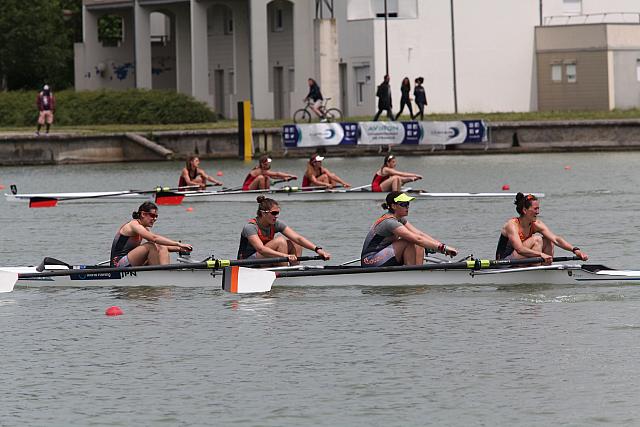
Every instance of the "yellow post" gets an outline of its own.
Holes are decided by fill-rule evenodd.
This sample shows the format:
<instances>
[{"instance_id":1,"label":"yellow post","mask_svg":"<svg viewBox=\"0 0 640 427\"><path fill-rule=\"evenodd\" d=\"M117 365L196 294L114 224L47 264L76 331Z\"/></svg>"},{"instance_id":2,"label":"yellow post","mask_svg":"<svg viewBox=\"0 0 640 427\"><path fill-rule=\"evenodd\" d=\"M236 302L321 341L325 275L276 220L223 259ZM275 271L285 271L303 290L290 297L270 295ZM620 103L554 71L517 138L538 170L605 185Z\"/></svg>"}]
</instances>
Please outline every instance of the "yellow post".
<instances>
[{"instance_id":1,"label":"yellow post","mask_svg":"<svg viewBox=\"0 0 640 427\"><path fill-rule=\"evenodd\" d=\"M251 105L250 101L242 101L238 103L238 115L239 155L243 158L245 162L249 162L252 160L253 146L251 124Z\"/></svg>"}]
</instances>

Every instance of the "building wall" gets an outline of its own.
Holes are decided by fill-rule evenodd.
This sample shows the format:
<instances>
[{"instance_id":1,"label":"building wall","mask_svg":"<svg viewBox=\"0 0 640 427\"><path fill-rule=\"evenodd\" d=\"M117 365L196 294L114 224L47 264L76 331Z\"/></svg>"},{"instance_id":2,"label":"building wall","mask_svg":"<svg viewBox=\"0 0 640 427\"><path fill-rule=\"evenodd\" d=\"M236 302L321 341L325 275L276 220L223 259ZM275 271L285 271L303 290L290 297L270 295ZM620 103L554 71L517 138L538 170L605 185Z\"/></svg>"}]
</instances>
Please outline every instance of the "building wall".
<instances>
[{"instance_id":1,"label":"building wall","mask_svg":"<svg viewBox=\"0 0 640 427\"><path fill-rule=\"evenodd\" d=\"M229 32L228 24L225 20L232 19L233 15L232 11L228 6L219 4L214 4L207 11L208 66L209 72L209 92L212 96L214 108L219 115L226 117L230 114L231 107L229 95L234 92L234 32ZM216 92L218 87L222 87L222 94ZM220 78L220 82L216 81Z\"/></svg>"},{"instance_id":2,"label":"building wall","mask_svg":"<svg viewBox=\"0 0 640 427\"><path fill-rule=\"evenodd\" d=\"M613 52L613 68L615 85L614 86L614 104L615 108L622 109L638 108L640 105L640 78L639 74L640 49L635 50L623 51L617 51Z\"/></svg>"}]
</instances>

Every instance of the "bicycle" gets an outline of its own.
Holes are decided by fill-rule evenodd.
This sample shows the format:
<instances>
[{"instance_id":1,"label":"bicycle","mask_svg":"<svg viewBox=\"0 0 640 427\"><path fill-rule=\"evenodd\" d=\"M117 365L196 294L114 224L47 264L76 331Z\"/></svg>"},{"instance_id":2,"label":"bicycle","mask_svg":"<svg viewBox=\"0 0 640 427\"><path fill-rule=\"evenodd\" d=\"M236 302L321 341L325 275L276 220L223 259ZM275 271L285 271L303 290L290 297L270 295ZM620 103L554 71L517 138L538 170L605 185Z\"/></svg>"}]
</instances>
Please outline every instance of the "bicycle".
<instances>
[{"instance_id":1,"label":"bicycle","mask_svg":"<svg viewBox=\"0 0 640 427\"><path fill-rule=\"evenodd\" d=\"M335 121L339 121L342 117L342 113L340 109L336 108L327 108L328 102L331 98L325 98L319 108L322 115L320 117L321 121L331 122ZM311 108L312 102L308 100L306 106L294 112L293 117L294 123L311 123L312 119L312 115L316 115Z\"/></svg>"}]
</instances>

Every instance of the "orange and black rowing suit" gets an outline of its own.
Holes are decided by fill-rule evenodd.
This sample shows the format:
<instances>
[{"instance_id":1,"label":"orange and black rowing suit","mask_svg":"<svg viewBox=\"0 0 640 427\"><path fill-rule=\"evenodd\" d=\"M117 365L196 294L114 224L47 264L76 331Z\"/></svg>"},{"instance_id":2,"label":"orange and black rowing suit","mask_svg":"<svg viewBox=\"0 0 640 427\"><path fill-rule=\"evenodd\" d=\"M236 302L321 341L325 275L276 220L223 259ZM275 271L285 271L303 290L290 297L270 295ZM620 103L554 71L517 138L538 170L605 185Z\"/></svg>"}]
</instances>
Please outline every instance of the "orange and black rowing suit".
<instances>
[{"instance_id":1,"label":"orange and black rowing suit","mask_svg":"<svg viewBox=\"0 0 640 427\"><path fill-rule=\"evenodd\" d=\"M274 225L270 225L266 230L260 227L256 218L252 218L245 225L241 233L240 243L237 255L237 259L245 259L255 257L257 253L256 249L251 245L248 239L249 236L257 234L264 246L269 242L274 239L275 234L284 230L287 226L283 221L277 220Z\"/></svg>"},{"instance_id":2,"label":"orange and black rowing suit","mask_svg":"<svg viewBox=\"0 0 640 427\"><path fill-rule=\"evenodd\" d=\"M515 250L510 242L509 238L501 233L500 235L496 252L496 259L505 259L509 257ZM535 227L535 221L531 223L527 236L521 231L519 218L515 217L510 220L516 224L521 242L523 242L533 235L536 232Z\"/></svg>"}]
</instances>

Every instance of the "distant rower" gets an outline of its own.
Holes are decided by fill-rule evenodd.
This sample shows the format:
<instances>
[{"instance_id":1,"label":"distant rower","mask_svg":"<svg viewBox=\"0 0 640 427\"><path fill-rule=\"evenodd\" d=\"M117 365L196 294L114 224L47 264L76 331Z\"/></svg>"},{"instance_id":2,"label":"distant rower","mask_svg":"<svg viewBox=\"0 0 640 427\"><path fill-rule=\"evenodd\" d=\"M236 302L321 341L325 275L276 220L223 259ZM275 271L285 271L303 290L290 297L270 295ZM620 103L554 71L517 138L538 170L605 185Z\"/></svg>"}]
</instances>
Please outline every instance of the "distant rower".
<instances>
[{"instance_id":1,"label":"distant rower","mask_svg":"<svg viewBox=\"0 0 640 427\"><path fill-rule=\"evenodd\" d=\"M179 179L178 187L192 187L196 186L204 189L208 180L215 185L222 185L222 182L207 174L203 169L199 168L200 160L198 156L190 156L188 159Z\"/></svg>"},{"instance_id":2,"label":"distant rower","mask_svg":"<svg viewBox=\"0 0 640 427\"><path fill-rule=\"evenodd\" d=\"M538 217L540 210L540 203L536 197L530 194L526 196L522 193L517 193L514 203L519 216L510 219L503 225L496 252L496 259L518 259L534 257L542 257L546 264L551 264L554 252L554 245L572 252L581 259L587 261L588 255L559 236L555 235Z\"/></svg>"},{"instance_id":3,"label":"distant rower","mask_svg":"<svg viewBox=\"0 0 640 427\"><path fill-rule=\"evenodd\" d=\"M375 192L379 192L400 191L403 184L405 183L422 179L421 175L396 170L397 161L394 155L390 154L385 157L383 165L375 174L371 185L371 190Z\"/></svg>"},{"instance_id":4,"label":"distant rower","mask_svg":"<svg viewBox=\"0 0 640 427\"><path fill-rule=\"evenodd\" d=\"M161 265L170 263L169 252L192 251L192 245L181 243L153 233L149 230L155 223L158 217L158 208L153 202L144 202L132 215L133 219L119 228L112 243L110 259L112 266L123 267L145 265ZM148 240L143 244L141 243L143 239Z\"/></svg>"},{"instance_id":5,"label":"distant rower","mask_svg":"<svg viewBox=\"0 0 640 427\"><path fill-rule=\"evenodd\" d=\"M243 191L261 189L269 189L271 184L271 178L277 178L287 180L298 179L295 175L288 174L283 172L271 171L271 167L272 159L264 154L259 160L258 165L251 170L245 179L242 189Z\"/></svg>"},{"instance_id":6,"label":"distant rower","mask_svg":"<svg viewBox=\"0 0 640 427\"><path fill-rule=\"evenodd\" d=\"M330 259L331 255L324 250L296 232L277 217L280 213L280 207L276 201L261 195L257 198L258 206L257 216L249 220L242 230L239 248L237 255L238 259L280 257L288 257L290 263L295 263L302 252L302 248L306 248L315 252L326 260ZM276 233L282 233L283 236L275 236Z\"/></svg>"},{"instance_id":7,"label":"distant rower","mask_svg":"<svg viewBox=\"0 0 640 427\"><path fill-rule=\"evenodd\" d=\"M455 256L459 252L455 248L444 244L418 229L407 221L407 217L409 213L410 202L416 199L400 191L395 191L388 194L382 206L387 212L376 220L365 239L361 254L361 266L370 266L421 265L424 260L424 249L431 249L450 256Z\"/></svg>"},{"instance_id":8,"label":"distant rower","mask_svg":"<svg viewBox=\"0 0 640 427\"><path fill-rule=\"evenodd\" d=\"M344 187L349 188L351 185L321 165L324 157L314 153L311 157L308 163L302 183L302 187L310 187L315 186L320 187L333 188L338 184L340 184Z\"/></svg>"}]
</instances>

